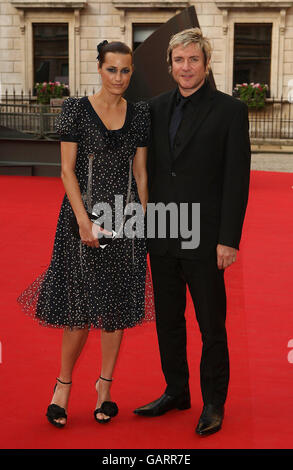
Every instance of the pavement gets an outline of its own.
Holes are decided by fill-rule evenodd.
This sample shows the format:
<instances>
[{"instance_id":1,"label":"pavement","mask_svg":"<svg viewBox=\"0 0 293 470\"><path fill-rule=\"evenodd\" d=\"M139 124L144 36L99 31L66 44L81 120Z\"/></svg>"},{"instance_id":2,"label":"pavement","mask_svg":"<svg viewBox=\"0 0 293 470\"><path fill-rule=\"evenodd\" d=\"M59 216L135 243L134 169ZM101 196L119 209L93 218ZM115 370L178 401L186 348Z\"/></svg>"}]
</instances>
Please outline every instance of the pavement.
<instances>
[{"instance_id":1,"label":"pavement","mask_svg":"<svg viewBox=\"0 0 293 470\"><path fill-rule=\"evenodd\" d=\"M278 145L280 146L272 145L251 145L252 155L251 169L254 170L266 171L287 172L293 173L293 145L288 145L288 142L287 145ZM289 143L292 144L292 141Z\"/></svg>"},{"instance_id":2,"label":"pavement","mask_svg":"<svg viewBox=\"0 0 293 470\"><path fill-rule=\"evenodd\" d=\"M293 172L293 154L279 153L252 153L251 168L253 170L265 171L286 172Z\"/></svg>"}]
</instances>

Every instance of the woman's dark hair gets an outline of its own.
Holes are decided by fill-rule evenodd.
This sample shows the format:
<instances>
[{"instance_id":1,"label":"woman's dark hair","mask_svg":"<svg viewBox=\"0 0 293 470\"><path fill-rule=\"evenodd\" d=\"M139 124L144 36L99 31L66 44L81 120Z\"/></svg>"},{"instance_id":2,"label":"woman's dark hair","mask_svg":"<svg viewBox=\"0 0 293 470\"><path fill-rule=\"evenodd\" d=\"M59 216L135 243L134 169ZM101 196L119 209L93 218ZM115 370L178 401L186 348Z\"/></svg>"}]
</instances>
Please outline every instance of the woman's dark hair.
<instances>
[{"instance_id":1,"label":"woman's dark hair","mask_svg":"<svg viewBox=\"0 0 293 470\"><path fill-rule=\"evenodd\" d=\"M99 63L100 68L103 64L105 60L106 53L110 52L114 53L127 54L131 55L131 59L133 56L132 51L125 43L121 42L114 42L110 42L110 43L106 40L97 45L97 49L98 53L97 59Z\"/></svg>"}]
</instances>

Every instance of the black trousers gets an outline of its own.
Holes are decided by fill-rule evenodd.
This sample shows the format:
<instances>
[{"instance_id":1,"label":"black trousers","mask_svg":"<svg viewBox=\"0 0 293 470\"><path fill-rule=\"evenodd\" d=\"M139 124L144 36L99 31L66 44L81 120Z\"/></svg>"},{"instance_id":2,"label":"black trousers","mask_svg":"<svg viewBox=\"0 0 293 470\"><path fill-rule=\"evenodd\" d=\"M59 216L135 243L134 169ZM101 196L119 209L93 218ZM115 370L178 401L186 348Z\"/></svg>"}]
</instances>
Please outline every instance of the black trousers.
<instances>
[{"instance_id":1,"label":"black trousers","mask_svg":"<svg viewBox=\"0 0 293 470\"><path fill-rule=\"evenodd\" d=\"M226 321L226 296L224 278L224 270L218 270L216 256L195 260L180 259L170 255L161 256L150 254L150 259L154 289L156 316L156 324L162 368L167 385L166 392L170 395L179 395L188 387L189 375L186 346L186 323L185 319L186 297L186 287L188 286L193 302L202 340L202 351L200 367L200 379L202 395L204 404L223 405L226 399L229 379L229 359L225 321Z\"/></svg>"}]
</instances>

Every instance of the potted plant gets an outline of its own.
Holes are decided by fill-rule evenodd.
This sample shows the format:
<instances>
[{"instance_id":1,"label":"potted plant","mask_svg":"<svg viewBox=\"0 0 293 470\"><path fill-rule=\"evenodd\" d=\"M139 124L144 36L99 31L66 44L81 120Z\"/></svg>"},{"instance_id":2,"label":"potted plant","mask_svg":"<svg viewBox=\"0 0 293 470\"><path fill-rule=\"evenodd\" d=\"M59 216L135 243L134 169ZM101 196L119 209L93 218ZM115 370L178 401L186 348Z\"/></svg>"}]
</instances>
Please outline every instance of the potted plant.
<instances>
[{"instance_id":1,"label":"potted plant","mask_svg":"<svg viewBox=\"0 0 293 470\"><path fill-rule=\"evenodd\" d=\"M268 90L268 85L259 83L253 83L248 84L248 83L237 84L234 90L234 95L240 98L240 100L245 102L249 108L256 109L260 109L264 108L267 94Z\"/></svg>"},{"instance_id":2,"label":"potted plant","mask_svg":"<svg viewBox=\"0 0 293 470\"><path fill-rule=\"evenodd\" d=\"M58 82L59 81L54 82L50 81L51 82L36 83L35 86L36 91L37 95L37 101L42 104L50 104L51 100L54 99L61 99L62 101L62 97L68 95L69 92L68 85Z\"/></svg>"}]
</instances>

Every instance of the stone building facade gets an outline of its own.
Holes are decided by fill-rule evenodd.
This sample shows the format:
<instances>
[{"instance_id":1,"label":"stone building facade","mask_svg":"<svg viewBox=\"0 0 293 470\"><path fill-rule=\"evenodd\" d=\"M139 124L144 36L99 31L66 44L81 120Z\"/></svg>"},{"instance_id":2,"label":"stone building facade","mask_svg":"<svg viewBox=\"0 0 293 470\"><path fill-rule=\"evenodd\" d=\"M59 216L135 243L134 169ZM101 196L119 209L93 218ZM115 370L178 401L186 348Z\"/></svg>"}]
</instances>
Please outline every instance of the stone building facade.
<instances>
[{"instance_id":1,"label":"stone building facade","mask_svg":"<svg viewBox=\"0 0 293 470\"><path fill-rule=\"evenodd\" d=\"M25 93L33 89L35 82L46 78L67 82L72 94L90 93L93 89L97 90L99 85L96 69L96 45L103 40L122 40L132 47L138 44L160 25L187 6L194 5L202 31L211 41L213 50L212 57L212 68L217 88L231 95L236 79L268 82L271 95L277 98L287 98L293 78L293 1L266 0L221 0L189 2L182 0L0 0L0 93L8 92ZM52 63L61 65L52 73ZM51 76L47 75L51 64Z\"/></svg>"}]
</instances>

